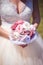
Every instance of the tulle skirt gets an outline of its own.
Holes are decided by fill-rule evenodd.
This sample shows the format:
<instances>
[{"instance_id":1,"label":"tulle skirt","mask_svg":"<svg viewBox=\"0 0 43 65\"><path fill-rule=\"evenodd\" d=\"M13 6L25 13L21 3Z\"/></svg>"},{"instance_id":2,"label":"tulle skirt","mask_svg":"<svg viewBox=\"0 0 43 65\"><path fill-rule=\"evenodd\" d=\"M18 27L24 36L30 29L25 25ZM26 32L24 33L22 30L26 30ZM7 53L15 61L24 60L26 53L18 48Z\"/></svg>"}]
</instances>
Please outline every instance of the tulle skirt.
<instances>
[{"instance_id":1,"label":"tulle skirt","mask_svg":"<svg viewBox=\"0 0 43 65\"><path fill-rule=\"evenodd\" d=\"M25 47L20 46L16 45L15 45L8 40L4 38L0 37L0 65L43 65L43 41L40 36L39 34L36 40L35 40L31 43Z\"/></svg>"}]
</instances>

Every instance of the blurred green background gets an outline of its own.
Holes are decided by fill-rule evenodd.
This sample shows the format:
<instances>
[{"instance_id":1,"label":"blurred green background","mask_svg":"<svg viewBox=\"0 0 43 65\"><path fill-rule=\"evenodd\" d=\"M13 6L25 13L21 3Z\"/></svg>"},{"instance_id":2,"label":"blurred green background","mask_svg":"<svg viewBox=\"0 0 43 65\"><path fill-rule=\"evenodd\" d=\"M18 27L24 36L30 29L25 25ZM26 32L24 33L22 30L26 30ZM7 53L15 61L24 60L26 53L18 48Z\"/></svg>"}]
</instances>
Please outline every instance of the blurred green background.
<instances>
[{"instance_id":1,"label":"blurred green background","mask_svg":"<svg viewBox=\"0 0 43 65\"><path fill-rule=\"evenodd\" d=\"M42 37L43 39L43 0L39 0L39 4L40 14L41 20L40 24L38 28L38 31Z\"/></svg>"}]
</instances>

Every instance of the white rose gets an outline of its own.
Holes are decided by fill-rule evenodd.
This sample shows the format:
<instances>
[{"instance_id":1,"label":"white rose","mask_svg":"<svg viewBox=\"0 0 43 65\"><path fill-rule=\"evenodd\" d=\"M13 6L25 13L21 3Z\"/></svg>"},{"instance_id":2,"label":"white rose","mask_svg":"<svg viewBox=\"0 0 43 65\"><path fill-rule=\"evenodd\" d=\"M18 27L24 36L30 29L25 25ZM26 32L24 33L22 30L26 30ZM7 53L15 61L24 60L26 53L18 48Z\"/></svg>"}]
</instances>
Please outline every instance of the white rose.
<instances>
[{"instance_id":1,"label":"white rose","mask_svg":"<svg viewBox=\"0 0 43 65\"><path fill-rule=\"evenodd\" d=\"M17 38L21 35L17 32L14 32L14 38L18 39Z\"/></svg>"}]
</instances>

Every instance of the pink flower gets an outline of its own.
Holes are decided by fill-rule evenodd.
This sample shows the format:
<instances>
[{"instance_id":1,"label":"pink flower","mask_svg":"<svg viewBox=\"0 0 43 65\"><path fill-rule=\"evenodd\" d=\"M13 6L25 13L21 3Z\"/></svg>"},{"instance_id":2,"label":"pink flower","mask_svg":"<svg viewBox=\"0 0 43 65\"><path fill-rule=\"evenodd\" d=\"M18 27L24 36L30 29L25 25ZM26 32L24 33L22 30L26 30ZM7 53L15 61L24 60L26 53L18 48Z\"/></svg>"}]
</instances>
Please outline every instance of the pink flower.
<instances>
[{"instance_id":1,"label":"pink flower","mask_svg":"<svg viewBox=\"0 0 43 65\"><path fill-rule=\"evenodd\" d=\"M21 27L21 25L25 22L22 20L18 20L20 21L15 22L11 27L12 30L16 30L20 31Z\"/></svg>"},{"instance_id":2,"label":"pink flower","mask_svg":"<svg viewBox=\"0 0 43 65\"><path fill-rule=\"evenodd\" d=\"M22 32L22 25L20 24L16 27L16 31L20 33Z\"/></svg>"}]
</instances>

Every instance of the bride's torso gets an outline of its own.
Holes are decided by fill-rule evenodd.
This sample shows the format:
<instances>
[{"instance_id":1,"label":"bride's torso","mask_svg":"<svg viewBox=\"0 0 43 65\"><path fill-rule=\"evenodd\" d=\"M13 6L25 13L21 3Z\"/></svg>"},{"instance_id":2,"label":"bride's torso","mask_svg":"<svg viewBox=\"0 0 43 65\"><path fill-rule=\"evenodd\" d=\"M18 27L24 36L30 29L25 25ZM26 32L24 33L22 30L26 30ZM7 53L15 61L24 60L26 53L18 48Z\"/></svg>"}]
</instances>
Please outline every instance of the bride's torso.
<instances>
[{"instance_id":1,"label":"bride's torso","mask_svg":"<svg viewBox=\"0 0 43 65\"><path fill-rule=\"evenodd\" d=\"M17 12L17 8L15 4L12 3L8 0L3 0L5 1L2 0L1 5L1 13L2 23L2 27L10 27L10 25L11 25L18 20L22 20L20 19L28 21L29 23L30 19L30 18L32 14L33 9L33 5L32 0L27 0L25 4L23 3L22 7L22 11L18 14ZM7 26L7 24L8 24L8 25Z\"/></svg>"}]
</instances>

